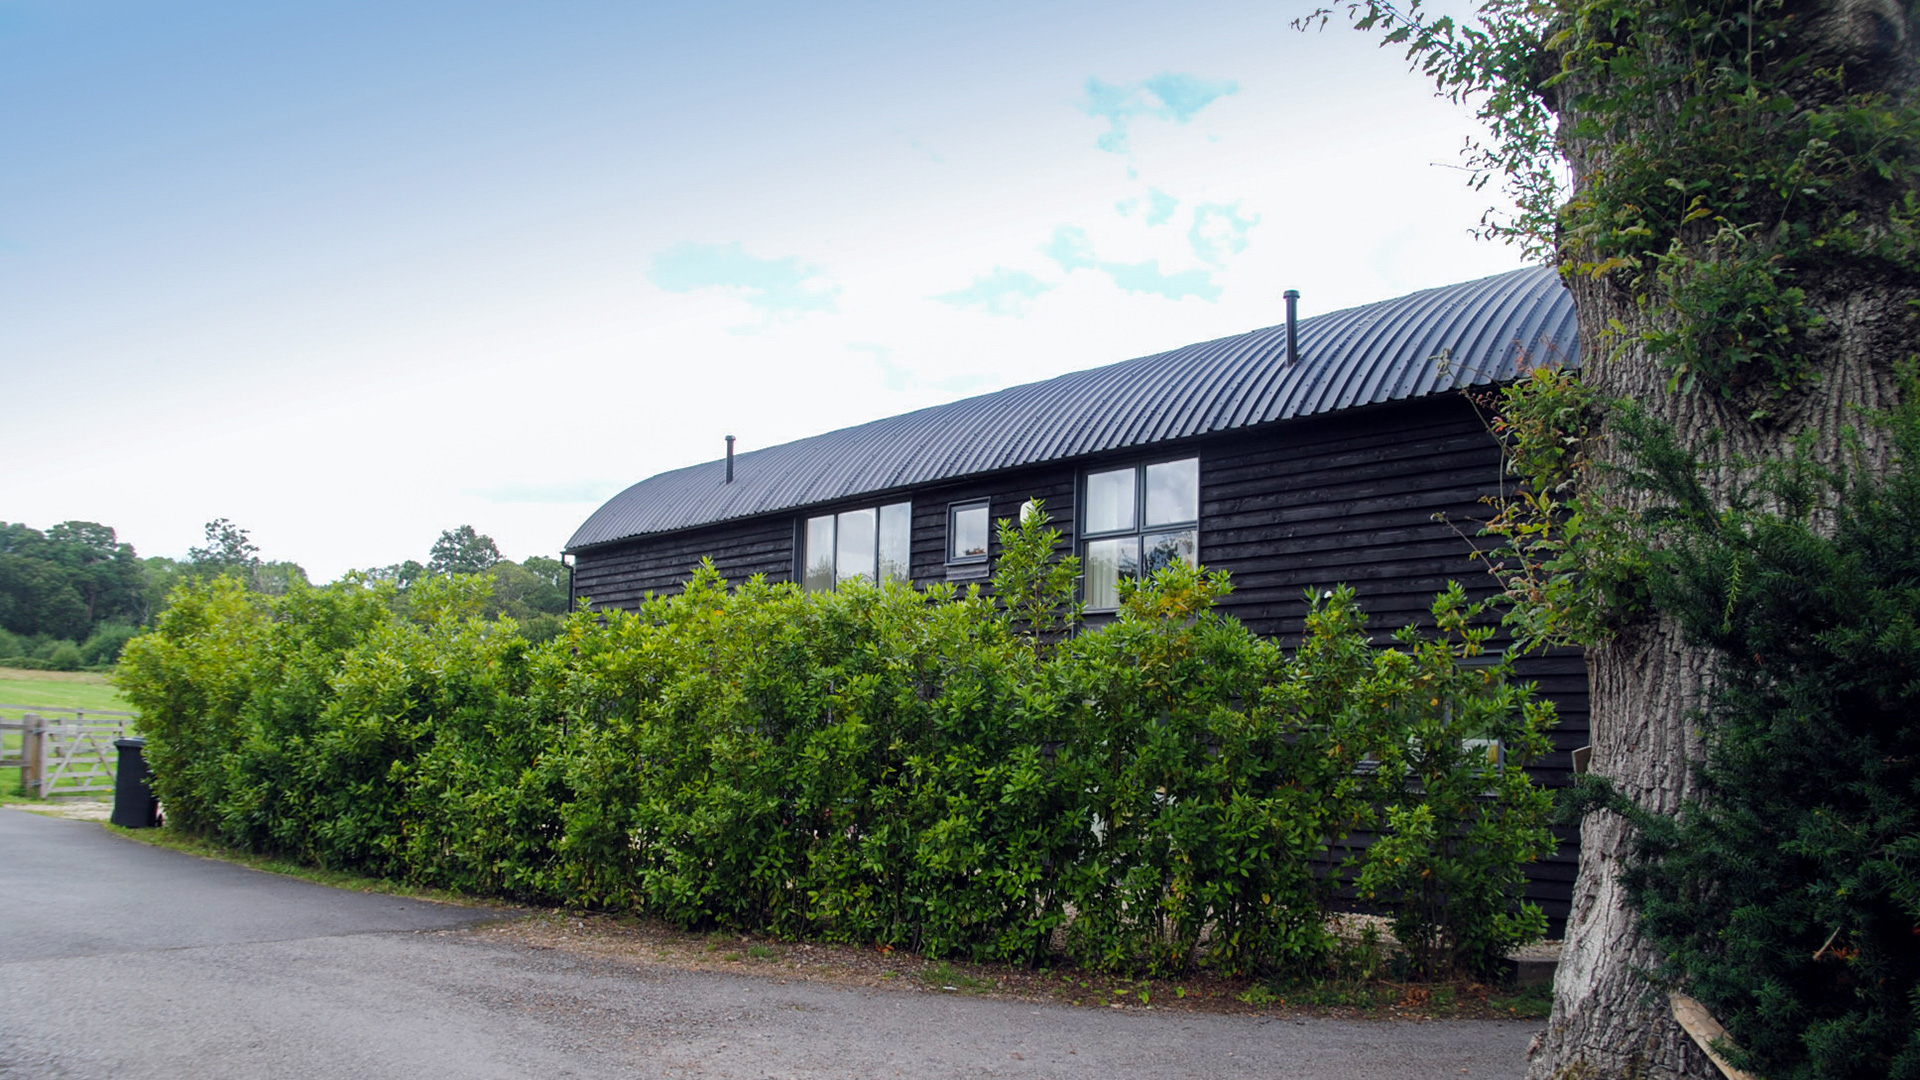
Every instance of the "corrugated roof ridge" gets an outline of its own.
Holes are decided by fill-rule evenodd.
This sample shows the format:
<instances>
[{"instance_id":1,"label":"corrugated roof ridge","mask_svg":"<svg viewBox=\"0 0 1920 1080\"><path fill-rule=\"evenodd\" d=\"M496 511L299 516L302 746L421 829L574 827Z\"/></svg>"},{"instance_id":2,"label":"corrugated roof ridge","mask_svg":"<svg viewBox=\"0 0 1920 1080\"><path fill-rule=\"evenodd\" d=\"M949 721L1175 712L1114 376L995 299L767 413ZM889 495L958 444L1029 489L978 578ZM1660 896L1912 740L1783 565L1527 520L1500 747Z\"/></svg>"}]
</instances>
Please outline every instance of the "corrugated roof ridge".
<instances>
[{"instance_id":1,"label":"corrugated roof ridge","mask_svg":"<svg viewBox=\"0 0 1920 1080\"><path fill-rule=\"evenodd\" d=\"M1502 341L1512 328L1516 315L1520 315L1524 308L1476 303L1465 312L1465 324L1453 342L1446 346L1445 363L1431 363L1429 376L1432 389L1453 389L1474 384L1475 378L1491 364L1497 370L1501 362ZM1454 356L1463 358L1457 364Z\"/></svg>"},{"instance_id":2,"label":"corrugated roof ridge","mask_svg":"<svg viewBox=\"0 0 1920 1080\"><path fill-rule=\"evenodd\" d=\"M1120 449L1510 378L1524 350L1544 345L1561 363L1577 356L1577 320L1555 273L1542 268L1528 268L1300 320L1301 362L1286 366L1284 325L1265 327L882 418L738 455L735 485L722 484L719 460L676 468L631 485L589 516L567 544L569 550L984 472ZM1465 367L1442 372L1434 357L1449 346Z\"/></svg>"},{"instance_id":3,"label":"corrugated roof ridge","mask_svg":"<svg viewBox=\"0 0 1920 1080\"><path fill-rule=\"evenodd\" d=\"M1410 376L1415 378L1428 359L1426 344L1447 326L1446 317L1454 308L1452 291L1436 291L1410 296L1396 308L1397 318L1382 317L1375 323L1384 348L1367 352L1369 359L1351 366L1352 372L1342 393L1338 407L1345 408L1361 401L1395 400L1405 395L1405 380Z\"/></svg>"}]
</instances>

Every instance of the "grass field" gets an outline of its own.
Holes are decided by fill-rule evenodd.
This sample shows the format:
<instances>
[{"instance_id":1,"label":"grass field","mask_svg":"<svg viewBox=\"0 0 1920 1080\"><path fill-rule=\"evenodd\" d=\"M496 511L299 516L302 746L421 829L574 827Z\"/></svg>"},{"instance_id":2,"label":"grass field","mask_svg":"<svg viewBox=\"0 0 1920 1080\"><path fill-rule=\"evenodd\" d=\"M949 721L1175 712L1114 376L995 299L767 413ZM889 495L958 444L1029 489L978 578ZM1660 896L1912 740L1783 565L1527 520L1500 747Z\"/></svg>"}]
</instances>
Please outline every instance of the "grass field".
<instances>
[{"instance_id":1,"label":"grass field","mask_svg":"<svg viewBox=\"0 0 1920 1080\"><path fill-rule=\"evenodd\" d=\"M53 709L78 709L128 712L130 708L101 674L53 672L0 668L0 706L32 706ZM9 768L0 771L0 800L22 797L21 783L23 769ZM16 732L5 732L5 749L10 753L17 751L22 736ZM18 718L20 709L1 710L11 720Z\"/></svg>"},{"instance_id":2,"label":"grass field","mask_svg":"<svg viewBox=\"0 0 1920 1080\"><path fill-rule=\"evenodd\" d=\"M103 674L37 671L0 667L0 705L18 705L122 711L131 711Z\"/></svg>"}]
</instances>

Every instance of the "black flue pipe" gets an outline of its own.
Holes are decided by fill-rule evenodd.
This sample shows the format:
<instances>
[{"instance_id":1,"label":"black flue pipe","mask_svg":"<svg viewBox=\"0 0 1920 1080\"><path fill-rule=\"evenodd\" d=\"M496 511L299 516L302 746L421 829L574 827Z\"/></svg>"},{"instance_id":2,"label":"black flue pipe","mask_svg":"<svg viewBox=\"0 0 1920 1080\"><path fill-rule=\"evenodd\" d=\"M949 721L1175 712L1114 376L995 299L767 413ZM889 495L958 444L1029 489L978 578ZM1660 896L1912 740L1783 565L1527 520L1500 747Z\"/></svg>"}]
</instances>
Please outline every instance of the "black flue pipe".
<instances>
[{"instance_id":1,"label":"black flue pipe","mask_svg":"<svg viewBox=\"0 0 1920 1080\"><path fill-rule=\"evenodd\" d=\"M1287 364L1291 366L1297 363L1299 357L1297 335L1297 302L1300 295L1297 290L1289 289L1282 294L1286 305Z\"/></svg>"},{"instance_id":2,"label":"black flue pipe","mask_svg":"<svg viewBox=\"0 0 1920 1080\"><path fill-rule=\"evenodd\" d=\"M727 448L726 453L725 482L731 484L734 479L734 453L735 435L726 435L725 439Z\"/></svg>"}]
</instances>

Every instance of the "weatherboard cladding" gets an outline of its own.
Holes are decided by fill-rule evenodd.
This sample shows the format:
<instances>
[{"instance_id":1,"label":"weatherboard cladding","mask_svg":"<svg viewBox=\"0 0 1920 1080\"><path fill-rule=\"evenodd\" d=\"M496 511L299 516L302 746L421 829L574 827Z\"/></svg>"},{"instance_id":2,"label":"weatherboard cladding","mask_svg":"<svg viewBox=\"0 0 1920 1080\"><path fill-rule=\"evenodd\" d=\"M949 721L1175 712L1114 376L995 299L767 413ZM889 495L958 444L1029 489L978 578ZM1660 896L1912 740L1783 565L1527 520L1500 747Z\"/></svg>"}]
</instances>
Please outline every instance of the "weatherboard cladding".
<instances>
[{"instance_id":1,"label":"weatherboard cladding","mask_svg":"<svg viewBox=\"0 0 1920 1080\"><path fill-rule=\"evenodd\" d=\"M1531 268L1301 320L1298 325L1300 361L1287 365L1285 326L1276 326L1012 388L738 455L734 483L724 483L724 462L716 461L655 475L616 495L585 522L568 543L568 551L972 475L1412 398L1511 379L1526 367L1578 363L1577 323L1569 296L1553 270Z\"/></svg>"}]
</instances>

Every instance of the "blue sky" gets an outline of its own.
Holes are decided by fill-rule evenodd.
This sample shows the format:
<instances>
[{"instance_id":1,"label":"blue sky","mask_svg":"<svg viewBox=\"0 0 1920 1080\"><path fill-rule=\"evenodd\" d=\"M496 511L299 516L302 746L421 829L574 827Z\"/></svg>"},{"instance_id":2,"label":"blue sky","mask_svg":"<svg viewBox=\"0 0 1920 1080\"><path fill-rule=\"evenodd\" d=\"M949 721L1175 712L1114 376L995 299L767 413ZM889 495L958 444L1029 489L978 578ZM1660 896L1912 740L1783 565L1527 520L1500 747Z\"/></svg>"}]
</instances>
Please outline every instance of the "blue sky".
<instances>
[{"instance_id":1,"label":"blue sky","mask_svg":"<svg viewBox=\"0 0 1920 1080\"><path fill-rule=\"evenodd\" d=\"M424 554L439 530L470 522L516 558L554 552L602 499L645 475L718 456L731 432L747 450L945 400L1278 322L1282 289L1300 288L1305 315L1516 267L1519 253L1469 237L1486 203L1456 166L1468 119L1365 34L1290 30L1310 4L981 3L958 5L711 3L0 3L0 365L10 424L0 455L0 518L44 527L73 517L112 524L144 554L182 555L214 516L247 526L267 556L302 562L317 578Z\"/></svg>"}]
</instances>

